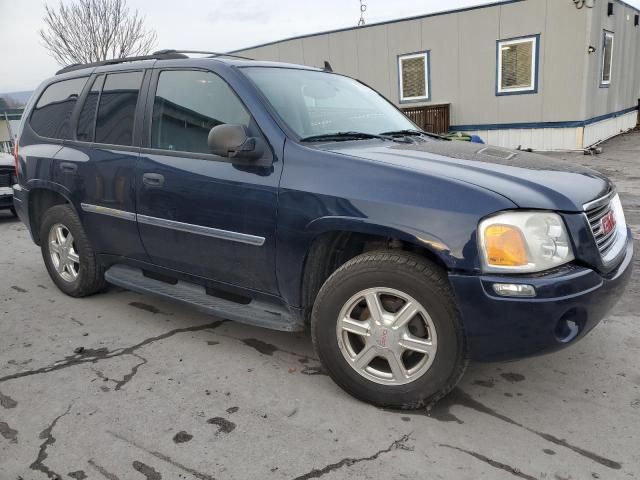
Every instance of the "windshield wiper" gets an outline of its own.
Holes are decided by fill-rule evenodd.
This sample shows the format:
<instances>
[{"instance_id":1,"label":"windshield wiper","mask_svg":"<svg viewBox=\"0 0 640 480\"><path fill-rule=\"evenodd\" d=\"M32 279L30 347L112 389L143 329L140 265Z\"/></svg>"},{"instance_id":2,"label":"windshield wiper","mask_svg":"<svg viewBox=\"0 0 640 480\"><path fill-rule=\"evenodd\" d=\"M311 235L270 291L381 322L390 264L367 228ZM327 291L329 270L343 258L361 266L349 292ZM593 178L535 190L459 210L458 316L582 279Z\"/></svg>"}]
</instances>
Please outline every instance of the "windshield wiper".
<instances>
[{"instance_id":1,"label":"windshield wiper","mask_svg":"<svg viewBox=\"0 0 640 480\"><path fill-rule=\"evenodd\" d=\"M401 130L383 132L379 135L388 136L426 136L446 140L451 140L441 135L440 135L420 130L412 129L405 129Z\"/></svg>"},{"instance_id":2,"label":"windshield wiper","mask_svg":"<svg viewBox=\"0 0 640 480\"><path fill-rule=\"evenodd\" d=\"M375 139L379 139L391 141L400 141L396 138L382 134L372 134L363 132L351 131L347 131L343 132L338 132L321 134L302 138L301 141L309 142L320 141L325 141L336 140L341 141L352 140Z\"/></svg>"}]
</instances>

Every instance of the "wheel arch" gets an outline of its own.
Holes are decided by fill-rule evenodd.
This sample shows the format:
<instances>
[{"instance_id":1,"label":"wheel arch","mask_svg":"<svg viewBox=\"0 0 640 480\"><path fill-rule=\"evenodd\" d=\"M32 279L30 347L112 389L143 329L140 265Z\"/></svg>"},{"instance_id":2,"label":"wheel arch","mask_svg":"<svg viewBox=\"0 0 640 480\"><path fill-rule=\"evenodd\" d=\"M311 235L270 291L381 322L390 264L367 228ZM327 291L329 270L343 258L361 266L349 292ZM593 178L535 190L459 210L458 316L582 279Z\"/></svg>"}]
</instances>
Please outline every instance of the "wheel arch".
<instances>
[{"instance_id":1,"label":"wheel arch","mask_svg":"<svg viewBox=\"0 0 640 480\"><path fill-rule=\"evenodd\" d=\"M33 239L36 244L40 246L40 226L44 213L50 208L56 205L66 204L70 205L77 214L77 210L70 198L69 192L61 186L56 184L38 182L29 186L28 205L28 216Z\"/></svg>"},{"instance_id":2,"label":"wheel arch","mask_svg":"<svg viewBox=\"0 0 640 480\"><path fill-rule=\"evenodd\" d=\"M304 259L300 293L300 304L303 308L307 321L316 297L323 284L335 270L356 256L369 251L388 249L395 249L414 252L433 262L445 271L451 269L452 261L448 254L449 250L443 242L436 237L429 234L420 233L390 225L383 225L369 222L364 219L355 219L344 217L329 217L310 222L307 229L314 234Z\"/></svg>"}]
</instances>

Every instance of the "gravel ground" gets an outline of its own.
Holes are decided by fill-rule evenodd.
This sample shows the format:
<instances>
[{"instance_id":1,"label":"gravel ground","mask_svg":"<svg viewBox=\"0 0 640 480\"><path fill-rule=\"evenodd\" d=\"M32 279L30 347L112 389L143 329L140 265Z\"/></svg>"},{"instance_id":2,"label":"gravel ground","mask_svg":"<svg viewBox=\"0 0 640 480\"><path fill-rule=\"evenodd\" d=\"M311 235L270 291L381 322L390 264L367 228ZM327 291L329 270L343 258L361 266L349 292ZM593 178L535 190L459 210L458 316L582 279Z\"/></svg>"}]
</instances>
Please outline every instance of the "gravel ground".
<instances>
[{"instance_id":1,"label":"gravel ground","mask_svg":"<svg viewBox=\"0 0 640 480\"><path fill-rule=\"evenodd\" d=\"M343 393L321 370L308 336L280 333L224 321L160 299L117 289L87 299L74 299L61 294L47 276L39 251L22 225L0 211L0 480L53 478L126 480L197 479L477 479L626 479L640 477L640 333L639 313L640 271L636 269L630 289L609 317L581 342L562 352L509 364L472 364L459 387L430 413L385 411L362 403ZM592 157L575 154L554 156L593 167L613 178L619 187L635 237L640 239L640 133L631 133L607 142L602 155Z\"/></svg>"}]
</instances>

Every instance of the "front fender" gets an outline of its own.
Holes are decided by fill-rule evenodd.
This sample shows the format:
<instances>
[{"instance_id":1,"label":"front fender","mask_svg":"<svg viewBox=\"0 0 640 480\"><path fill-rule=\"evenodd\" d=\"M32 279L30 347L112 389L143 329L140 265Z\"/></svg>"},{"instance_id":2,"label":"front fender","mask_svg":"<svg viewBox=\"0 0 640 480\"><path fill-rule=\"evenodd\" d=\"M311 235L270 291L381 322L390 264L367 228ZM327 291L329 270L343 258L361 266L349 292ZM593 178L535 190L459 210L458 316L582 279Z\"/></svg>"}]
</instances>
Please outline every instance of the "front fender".
<instances>
[{"instance_id":1,"label":"front fender","mask_svg":"<svg viewBox=\"0 0 640 480\"><path fill-rule=\"evenodd\" d=\"M500 194L466 182L446 177L433 172L428 174L413 169L324 150L287 141L278 202L276 272L281 295L292 305L299 306L306 258L316 239L325 232L353 232L393 238L426 248L436 255L450 271L476 271L480 267L476 238L477 221L491 213L517 206Z\"/></svg>"},{"instance_id":2,"label":"front fender","mask_svg":"<svg viewBox=\"0 0 640 480\"><path fill-rule=\"evenodd\" d=\"M324 233L342 231L394 238L406 242L426 248L437 256L448 268L453 268L456 260L450 256L450 249L442 239L431 233L421 231L409 226L398 224L380 224L368 218L363 218L343 216L325 216L314 220L308 223L306 230L315 237Z\"/></svg>"}]
</instances>

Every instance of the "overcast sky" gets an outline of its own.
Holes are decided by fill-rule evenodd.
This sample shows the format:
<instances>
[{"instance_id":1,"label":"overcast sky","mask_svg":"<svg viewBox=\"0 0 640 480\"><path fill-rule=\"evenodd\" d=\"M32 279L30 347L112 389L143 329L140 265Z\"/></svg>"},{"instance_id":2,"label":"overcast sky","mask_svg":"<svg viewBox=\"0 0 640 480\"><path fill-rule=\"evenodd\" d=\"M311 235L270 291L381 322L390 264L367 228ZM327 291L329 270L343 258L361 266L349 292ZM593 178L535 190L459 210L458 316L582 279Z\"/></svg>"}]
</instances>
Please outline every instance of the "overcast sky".
<instances>
[{"instance_id":1,"label":"overcast sky","mask_svg":"<svg viewBox=\"0 0 640 480\"><path fill-rule=\"evenodd\" d=\"M193 0L128 0L129 8L138 10L145 15L147 26L155 29L158 35L157 49L169 48L224 51L246 47L291 36L356 25L360 15L359 0ZM38 33L43 24L44 4L57 4L58 0L0 0L0 93L33 89L44 79L54 73L59 66L50 58L42 46ZM368 0L365 18L368 23L493 2L485 0ZM626 0L631 4L640 8L640 0Z\"/></svg>"}]
</instances>

